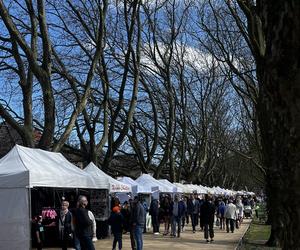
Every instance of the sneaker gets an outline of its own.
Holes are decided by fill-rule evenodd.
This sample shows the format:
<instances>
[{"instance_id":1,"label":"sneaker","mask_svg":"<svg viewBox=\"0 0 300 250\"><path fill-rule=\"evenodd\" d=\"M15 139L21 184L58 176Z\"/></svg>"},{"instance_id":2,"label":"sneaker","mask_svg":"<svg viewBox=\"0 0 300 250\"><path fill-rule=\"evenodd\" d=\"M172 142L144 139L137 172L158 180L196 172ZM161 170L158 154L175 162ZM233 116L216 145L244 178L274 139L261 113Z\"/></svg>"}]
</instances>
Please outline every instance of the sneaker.
<instances>
[{"instance_id":1,"label":"sneaker","mask_svg":"<svg viewBox=\"0 0 300 250\"><path fill-rule=\"evenodd\" d=\"M211 242L207 239L206 242L207 243Z\"/></svg>"},{"instance_id":2,"label":"sneaker","mask_svg":"<svg viewBox=\"0 0 300 250\"><path fill-rule=\"evenodd\" d=\"M159 232L155 232L154 235L159 235Z\"/></svg>"},{"instance_id":3,"label":"sneaker","mask_svg":"<svg viewBox=\"0 0 300 250\"><path fill-rule=\"evenodd\" d=\"M193 230L193 233L195 233L195 230Z\"/></svg>"}]
</instances>

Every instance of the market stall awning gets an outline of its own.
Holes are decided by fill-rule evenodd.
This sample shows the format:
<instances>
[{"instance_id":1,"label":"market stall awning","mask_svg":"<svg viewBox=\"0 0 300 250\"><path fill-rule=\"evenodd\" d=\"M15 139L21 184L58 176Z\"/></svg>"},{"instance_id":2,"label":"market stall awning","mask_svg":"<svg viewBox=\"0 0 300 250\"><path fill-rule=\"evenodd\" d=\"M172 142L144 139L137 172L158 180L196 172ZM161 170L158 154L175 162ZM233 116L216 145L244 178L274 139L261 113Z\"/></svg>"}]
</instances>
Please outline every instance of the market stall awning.
<instances>
[{"instance_id":1,"label":"market stall awning","mask_svg":"<svg viewBox=\"0 0 300 250\"><path fill-rule=\"evenodd\" d=\"M137 182L147 190L155 191L157 190L160 192L169 193L173 193L173 188L157 180L150 175L148 174L143 174L135 180Z\"/></svg>"},{"instance_id":2,"label":"market stall awning","mask_svg":"<svg viewBox=\"0 0 300 250\"><path fill-rule=\"evenodd\" d=\"M83 170L87 173L91 175L94 179L108 183L109 189L110 193L123 192L127 193L131 192L131 185L126 184L121 182L117 180L105 173L101 170L92 162L88 164L88 166Z\"/></svg>"},{"instance_id":3,"label":"market stall awning","mask_svg":"<svg viewBox=\"0 0 300 250\"><path fill-rule=\"evenodd\" d=\"M177 186L166 179L161 179L157 180L164 184L170 186L168 187L172 187L174 193L181 193L183 192L182 188Z\"/></svg>"},{"instance_id":4,"label":"market stall awning","mask_svg":"<svg viewBox=\"0 0 300 250\"><path fill-rule=\"evenodd\" d=\"M23 146L16 145L9 153L0 160L0 187L18 187L22 186L35 187L46 187L69 188L108 188L98 183L96 183L94 179L88 174L71 163L60 153L51 152L39 149L23 147Z\"/></svg>"},{"instance_id":5,"label":"market stall awning","mask_svg":"<svg viewBox=\"0 0 300 250\"><path fill-rule=\"evenodd\" d=\"M135 193L142 193L146 194L148 193L152 193L152 191L148 189L144 188L144 186L140 184L131 178L129 177L123 177L119 179L119 181L126 184L131 185L132 188L132 192Z\"/></svg>"}]
</instances>

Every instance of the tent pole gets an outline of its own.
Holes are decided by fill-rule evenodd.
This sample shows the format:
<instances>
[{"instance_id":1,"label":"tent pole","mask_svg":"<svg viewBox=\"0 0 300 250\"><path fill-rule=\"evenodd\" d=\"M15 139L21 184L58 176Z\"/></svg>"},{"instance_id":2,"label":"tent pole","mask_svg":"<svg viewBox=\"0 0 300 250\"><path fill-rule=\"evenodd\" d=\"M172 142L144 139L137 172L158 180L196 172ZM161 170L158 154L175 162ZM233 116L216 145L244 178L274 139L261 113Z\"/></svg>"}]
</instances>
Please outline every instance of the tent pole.
<instances>
[{"instance_id":1,"label":"tent pole","mask_svg":"<svg viewBox=\"0 0 300 250\"><path fill-rule=\"evenodd\" d=\"M31 190L30 185L27 190L28 190L28 208L29 212L28 210L29 214L29 242L30 240L29 248L30 246L29 250L32 249L32 241L31 236L32 218L31 203Z\"/></svg>"}]
</instances>

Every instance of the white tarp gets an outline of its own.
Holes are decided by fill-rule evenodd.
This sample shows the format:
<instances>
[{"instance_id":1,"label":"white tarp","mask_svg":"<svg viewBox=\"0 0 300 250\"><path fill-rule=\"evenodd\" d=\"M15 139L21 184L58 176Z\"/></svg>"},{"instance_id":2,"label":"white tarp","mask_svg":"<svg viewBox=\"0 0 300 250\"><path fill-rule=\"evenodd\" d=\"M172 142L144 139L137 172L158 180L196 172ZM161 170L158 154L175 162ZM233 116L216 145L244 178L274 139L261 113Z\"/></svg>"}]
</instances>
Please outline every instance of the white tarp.
<instances>
[{"instance_id":1,"label":"white tarp","mask_svg":"<svg viewBox=\"0 0 300 250\"><path fill-rule=\"evenodd\" d=\"M0 160L0 198L2 206L0 208L0 220L1 224L0 231L0 249L6 249L22 250L30 248L30 206L29 197L30 187L50 187L73 188L102 188L99 183L96 183L92 177L69 162L66 159L62 154L45 151L38 149L28 148L16 145L9 153Z\"/></svg>"},{"instance_id":2,"label":"white tarp","mask_svg":"<svg viewBox=\"0 0 300 250\"><path fill-rule=\"evenodd\" d=\"M98 181L108 183L110 193L123 192L127 193L131 192L131 186L121 182L113 178L101 170L92 162L88 164L88 166L83 170L89 174Z\"/></svg>"},{"instance_id":3,"label":"white tarp","mask_svg":"<svg viewBox=\"0 0 300 250\"><path fill-rule=\"evenodd\" d=\"M149 190L152 192L155 192L157 188L159 192L169 193L173 193L173 188L157 180L148 174L143 174L135 180L138 183L142 186L143 186L144 189Z\"/></svg>"}]
</instances>

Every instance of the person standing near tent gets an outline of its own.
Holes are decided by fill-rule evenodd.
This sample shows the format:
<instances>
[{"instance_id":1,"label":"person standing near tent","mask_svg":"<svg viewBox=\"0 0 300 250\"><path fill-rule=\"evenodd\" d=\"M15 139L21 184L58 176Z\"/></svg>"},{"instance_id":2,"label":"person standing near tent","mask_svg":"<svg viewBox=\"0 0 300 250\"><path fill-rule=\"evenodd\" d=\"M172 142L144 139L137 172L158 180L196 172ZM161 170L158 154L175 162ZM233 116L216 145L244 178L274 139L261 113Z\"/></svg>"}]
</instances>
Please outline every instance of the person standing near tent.
<instances>
[{"instance_id":1,"label":"person standing near tent","mask_svg":"<svg viewBox=\"0 0 300 250\"><path fill-rule=\"evenodd\" d=\"M147 214L149 210L148 205L145 199L143 197L142 204L143 205L145 212L145 221L143 233L146 233L147 230L146 225L146 220Z\"/></svg>"},{"instance_id":2,"label":"person standing near tent","mask_svg":"<svg viewBox=\"0 0 300 250\"><path fill-rule=\"evenodd\" d=\"M86 208L88 203L86 196L80 195L78 199L78 207L74 210L73 215L74 218L75 232L76 237L79 239L81 250L95 250L95 248L92 241L93 235L93 221L90 217L88 208L87 210ZM78 249L75 245L76 250Z\"/></svg>"},{"instance_id":3,"label":"person standing near tent","mask_svg":"<svg viewBox=\"0 0 300 250\"><path fill-rule=\"evenodd\" d=\"M59 235L60 237L62 250L67 250L68 247L70 247L73 239L72 220L72 215L70 211L68 210L69 204L69 202L67 201L63 201L62 204L59 216L59 222L58 220L59 230Z\"/></svg>"},{"instance_id":4,"label":"person standing near tent","mask_svg":"<svg viewBox=\"0 0 300 250\"><path fill-rule=\"evenodd\" d=\"M192 194L188 202L188 210L190 214L191 218L193 233L197 232L196 231L196 227L198 224L200 208L200 204L198 198L197 200L198 196L196 192L193 196Z\"/></svg>"},{"instance_id":5,"label":"person standing near tent","mask_svg":"<svg viewBox=\"0 0 300 250\"><path fill-rule=\"evenodd\" d=\"M108 220L108 224L111 225L111 230L114 237L112 248L114 250L116 249L117 242L119 250L123 249L122 248L122 237L124 222L124 218L120 211L120 207L119 206L115 206L112 210L112 213Z\"/></svg>"},{"instance_id":6,"label":"person standing near tent","mask_svg":"<svg viewBox=\"0 0 300 250\"><path fill-rule=\"evenodd\" d=\"M130 214L129 225L130 235L131 247L132 250L136 250L136 245L134 233L135 228L133 224L134 222L133 216L135 216L134 214L136 203L131 199L129 199L129 210Z\"/></svg>"},{"instance_id":7,"label":"person standing near tent","mask_svg":"<svg viewBox=\"0 0 300 250\"><path fill-rule=\"evenodd\" d=\"M138 250L142 250L143 248L143 232L145 220L145 211L143 206L139 200L138 196L134 197L134 202L135 204L133 210L133 217L132 215L133 220L133 224L135 237L136 243L136 249Z\"/></svg>"},{"instance_id":8,"label":"person standing near tent","mask_svg":"<svg viewBox=\"0 0 300 250\"><path fill-rule=\"evenodd\" d=\"M169 233L170 222L172 214L172 209L171 198L169 196L165 196L164 198L163 196L160 207L161 208L160 211L162 212L162 216L164 221L164 226L165 230L163 234L164 235L168 235Z\"/></svg>"},{"instance_id":9,"label":"person standing near tent","mask_svg":"<svg viewBox=\"0 0 300 250\"><path fill-rule=\"evenodd\" d=\"M177 237L180 237L181 227L181 220L185 213L185 205L183 200L179 200L178 195L175 195L174 200L171 205L172 216L171 218L172 222L171 231L171 236L174 237L176 236L176 226L177 228Z\"/></svg>"},{"instance_id":10,"label":"person standing near tent","mask_svg":"<svg viewBox=\"0 0 300 250\"><path fill-rule=\"evenodd\" d=\"M44 239L45 239L44 234L44 226L42 224L42 216L38 215L36 219L36 223L33 224L33 229L37 245L37 250L42 250Z\"/></svg>"},{"instance_id":11,"label":"person standing near tent","mask_svg":"<svg viewBox=\"0 0 300 250\"><path fill-rule=\"evenodd\" d=\"M213 230L214 224L215 206L212 202L212 198L207 194L205 194L205 199L202 205L201 204L200 212L202 221L204 228L204 237L206 240L206 242L209 242L208 237L209 235L210 239L210 242L212 242L214 237L214 228Z\"/></svg>"},{"instance_id":12,"label":"person standing near tent","mask_svg":"<svg viewBox=\"0 0 300 250\"><path fill-rule=\"evenodd\" d=\"M183 202L185 207L185 211L183 216L182 217L182 221L181 232L185 231L184 230L185 224L189 224L189 217L187 209L188 197L184 196L182 199Z\"/></svg>"},{"instance_id":13,"label":"person standing near tent","mask_svg":"<svg viewBox=\"0 0 300 250\"><path fill-rule=\"evenodd\" d=\"M152 223L153 229L153 233L155 234L159 234L159 201L157 199L153 198L152 199L150 206L149 213L151 216Z\"/></svg>"}]
</instances>

